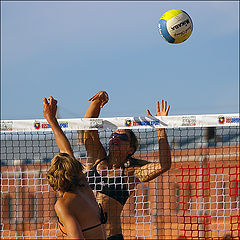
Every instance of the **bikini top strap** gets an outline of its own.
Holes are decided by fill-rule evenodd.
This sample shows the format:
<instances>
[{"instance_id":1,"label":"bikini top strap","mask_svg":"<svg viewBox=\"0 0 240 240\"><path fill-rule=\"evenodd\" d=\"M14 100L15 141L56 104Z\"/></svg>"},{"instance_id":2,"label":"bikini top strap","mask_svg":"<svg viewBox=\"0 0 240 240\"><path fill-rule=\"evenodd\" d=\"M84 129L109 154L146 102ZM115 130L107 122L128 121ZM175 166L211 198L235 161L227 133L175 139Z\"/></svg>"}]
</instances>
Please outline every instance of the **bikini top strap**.
<instances>
[{"instance_id":1,"label":"bikini top strap","mask_svg":"<svg viewBox=\"0 0 240 240\"><path fill-rule=\"evenodd\" d=\"M108 156L106 156L106 157L100 160L96 163L94 165L92 168L94 168L96 171L96 169L98 165L99 164L103 161L108 159ZM126 168L123 164L122 170L123 168L122 173L121 177L122 177L126 176L124 174Z\"/></svg>"},{"instance_id":2,"label":"bikini top strap","mask_svg":"<svg viewBox=\"0 0 240 240\"><path fill-rule=\"evenodd\" d=\"M68 235L63 231L62 227L64 227L62 223L60 221L58 216L57 215L57 220L59 224L58 225L59 228L61 232L65 235Z\"/></svg>"},{"instance_id":3,"label":"bikini top strap","mask_svg":"<svg viewBox=\"0 0 240 240\"><path fill-rule=\"evenodd\" d=\"M126 168L124 165L122 168L122 176L120 177L125 177L124 173Z\"/></svg>"},{"instance_id":4,"label":"bikini top strap","mask_svg":"<svg viewBox=\"0 0 240 240\"><path fill-rule=\"evenodd\" d=\"M95 170L98 165L99 164L103 161L108 159L107 158L106 156L105 158L101 159L97 162L94 164L92 168L95 168Z\"/></svg>"}]
</instances>

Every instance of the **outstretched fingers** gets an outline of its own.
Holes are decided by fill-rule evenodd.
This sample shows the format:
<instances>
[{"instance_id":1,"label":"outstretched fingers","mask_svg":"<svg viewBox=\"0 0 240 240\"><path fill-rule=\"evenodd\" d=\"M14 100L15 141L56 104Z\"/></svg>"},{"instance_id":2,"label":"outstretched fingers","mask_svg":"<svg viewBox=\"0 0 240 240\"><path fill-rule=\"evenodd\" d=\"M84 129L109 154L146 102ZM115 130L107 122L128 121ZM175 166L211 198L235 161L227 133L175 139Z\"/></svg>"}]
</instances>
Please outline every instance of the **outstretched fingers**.
<instances>
[{"instance_id":1,"label":"outstretched fingers","mask_svg":"<svg viewBox=\"0 0 240 240\"><path fill-rule=\"evenodd\" d=\"M167 116L170 108L170 105L167 105L167 101L161 100L161 116Z\"/></svg>"},{"instance_id":2,"label":"outstretched fingers","mask_svg":"<svg viewBox=\"0 0 240 240\"><path fill-rule=\"evenodd\" d=\"M158 100L156 103L156 108L157 116L160 112L160 105Z\"/></svg>"},{"instance_id":3,"label":"outstretched fingers","mask_svg":"<svg viewBox=\"0 0 240 240\"><path fill-rule=\"evenodd\" d=\"M168 115L168 113L170 109L170 104L167 108L166 114Z\"/></svg>"},{"instance_id":4,"label":"outstretched fingers","mask_svg":"<svg viewBox=\"0 0 240 240\"><path fill-rule=\"evenodd\" d=\"M165 102L167 101L161 100L161 112L163 112L165 108L166 104Z\"/></svg>"},{"instance_id":5,"label":"outstretched fingers","mask_svg":"<svg viewBox=\"0 0 240 240\"><path fill-rule=\"evenodd\" d=\"M147 115L151 117L152 117L152 115L148 109L145 111L147 111Z\"/></svg>"},{"instance_id":6,"label":"outstretched fingers","mask_svg":"<svg viewBox=\"0 0 240 240\"><path fill-rule=\"evenodd\" d=\"M161 100L161 105L159 101L156 102L156 116L167 116L170 108L170 105L167 104L167 101ZM152 117L152 115L148 109L147 110L147 115Z\"/></svg>"}]
</instances>

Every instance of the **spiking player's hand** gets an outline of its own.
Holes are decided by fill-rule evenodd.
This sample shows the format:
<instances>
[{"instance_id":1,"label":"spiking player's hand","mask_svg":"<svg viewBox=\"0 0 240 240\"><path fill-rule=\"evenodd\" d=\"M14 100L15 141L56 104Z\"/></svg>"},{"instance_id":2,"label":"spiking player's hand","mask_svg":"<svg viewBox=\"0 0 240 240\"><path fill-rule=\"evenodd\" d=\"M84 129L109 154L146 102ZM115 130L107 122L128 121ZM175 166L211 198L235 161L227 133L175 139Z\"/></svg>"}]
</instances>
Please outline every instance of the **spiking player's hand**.
<instances>
[{"instance_id":1,"label":"spiking player's hand","mask_svg":"<svg viewBox=\"0 0 240 240\"><path fill-rule=\"evenodd\" d=\"M88 100L89 101L99 100L101 103L100 107L102 108L109 100L109 99L108 95L106 91L100 91Z\"/></svg>"},{"instance_id":2,"label":"spiking player's hand","mask_svg":"<svg viewBox=\"0 0 240 240\"><path fill-rule=\"evenodd\" d=\"M161 109L160 106L159 101L156 102L156 116L167 116L170 108L170 105L167 105L167 101L161 100ZM152 117L152 115L149 110L148 108L147 111L147 115L151 117Z\"/></svg>"}]
</instances>

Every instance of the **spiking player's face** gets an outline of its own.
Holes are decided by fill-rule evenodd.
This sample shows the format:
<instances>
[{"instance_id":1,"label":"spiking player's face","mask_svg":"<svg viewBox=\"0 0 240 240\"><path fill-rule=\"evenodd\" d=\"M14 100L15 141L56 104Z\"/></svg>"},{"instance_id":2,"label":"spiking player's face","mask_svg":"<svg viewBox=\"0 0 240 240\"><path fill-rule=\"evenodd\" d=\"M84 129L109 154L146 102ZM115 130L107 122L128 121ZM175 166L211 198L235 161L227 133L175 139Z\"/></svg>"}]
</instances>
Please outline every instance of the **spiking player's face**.
<instances>
[{"instance_id":1,"label":"spiking player's face","mask_svg":"<svg viewBox=\"0 0 240 240\"><path fill-rule=\"evenodd\" d=\"M117 129L111 134L109 142L109 153L116 155L116 154L120 157L121 155L124 159L125 158L132 152L132 148L130 146L130 142L131 138L130 134L127 130L123 129Z\"/></svg>"}]
</instances>

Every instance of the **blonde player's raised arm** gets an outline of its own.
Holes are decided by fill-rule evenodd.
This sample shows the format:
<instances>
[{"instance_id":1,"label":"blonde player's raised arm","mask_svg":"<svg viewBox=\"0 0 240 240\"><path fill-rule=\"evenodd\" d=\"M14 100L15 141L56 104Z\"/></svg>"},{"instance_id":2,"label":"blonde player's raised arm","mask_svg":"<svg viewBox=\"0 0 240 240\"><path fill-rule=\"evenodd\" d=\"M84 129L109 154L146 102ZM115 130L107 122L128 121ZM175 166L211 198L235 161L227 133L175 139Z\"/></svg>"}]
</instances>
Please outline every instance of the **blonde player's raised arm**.
<instances>
[{"instance_id":1,"label":"blonde player's raised arm","mask_svg":"<svg viewBox=\"0 0 240 240\"><path fill-rule=\"evenodd\" d=\"M59 125L55 116L57 109L57 102L53 97L49 97L49 99L43 98L43 114L50 125L54 134L56 142L61 153L56 154L51 161L51 165L47 172L47 176L46 177L50 186L58 193L59 198L55 204L55 210L57 214L59 227L63 234L69 239L106 239L106 232L103 224L106 222L105 216L102 209L99 206L83 172L83 167L81 163L74 158L73 152L70 143Z\"/></svg>"},{"instance_id":2,"label":"blonde player's raised arm","mask_svg":"<svg viewBox=\"0 0 240 240\"><path fill-rule=\"evenodd\" d=\"M43 98L43 114L46 119L51 127L54 134L57 145L61 153L66 153L70 155L70 156L74 158L73 151L68 139L67 138L60 127L56 118L57 106L57 100L55 100L51 95L48 99L48 100L45 98Z\"/></svg>"}]
</instances>

